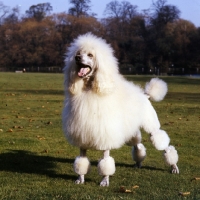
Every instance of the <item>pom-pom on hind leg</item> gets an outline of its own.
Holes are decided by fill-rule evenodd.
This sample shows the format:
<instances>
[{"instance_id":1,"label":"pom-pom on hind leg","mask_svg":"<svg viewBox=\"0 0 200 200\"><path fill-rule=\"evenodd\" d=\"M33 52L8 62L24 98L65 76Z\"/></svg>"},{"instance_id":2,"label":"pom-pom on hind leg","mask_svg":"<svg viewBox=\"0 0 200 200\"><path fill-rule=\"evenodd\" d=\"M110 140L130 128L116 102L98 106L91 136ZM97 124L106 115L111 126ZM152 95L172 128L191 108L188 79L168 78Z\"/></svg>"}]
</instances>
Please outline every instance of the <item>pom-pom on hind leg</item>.
<instances>
[{"instance_id":1,"label":"pom-pom on hind leg","mask_svg":"<svg viewBox=\"0 0 200 200\"><path fill-rule=\"evenodd\" d=\"M142 138L140 130L138 129L134 135L135 135L135 136L131 138L128 142L126 142L127 145L132 146L132 157L135 162L136 162L135 167L141 168L142 164L142 161L145 159L146 155L146 149L142 143L141 142Z\"/></svg>"},{"instance_id":2,"label":"pom-pom on hind leg","mask_svg":"<svg viewBox=\"0 0 200 200\"><path fill-rule=\"evenodd\" d=\"M115 172L115 162L113 158L108 154L110 154L110 150L106 150L105 152L104 150L104 155L102 159L100 160L98 164L98 168L99 174L103 176L104 178L102 180L100 184L100 186L109 186L109 176L114 174Z\"/></svg>"},{"instance_id":3,"label":"pom-pom on hind leg","mask_svg":"<svg viewBox=\"0 0 200 200\"><path fill-rule=\"evenodd\" d=\"M140 143L138 144L133 146L132 151L132 157L135 162L136 162L135 167L141 168L142 166L142 161L145 159L146 155L146 149L142 143Z\"/></svg>"},{"instance_id":4,"label":"pom-pom on hind leg","mask_svg":"<svg viewBox=\"0 0 200 200\"><path fill-rule=\"evenodd\" d=\"M166 163L171 166L172 172L172 173L179 174L179 169L177 165L178 159L178 155L176 150L174 146L170 146L166 148L164 154L164 158Z\"/></svg>"},{"instance_id":5,"label":"pom-pom on hind leg","mask_svg":"<svg viewBox=\"0 0 200 200\"><path fill-rule=\"evenodd\" d=\"M74 168L75 174L76 172L79 176L77 180L74 182L77 184L83 184L85 182L84 178L85 174L87 174L90 168L90 163L87 157L86 156L86 150L82 150L81 148L80 152L80 156L76 157L75 161L74 162Z\"/></svg>"}]
</instances>

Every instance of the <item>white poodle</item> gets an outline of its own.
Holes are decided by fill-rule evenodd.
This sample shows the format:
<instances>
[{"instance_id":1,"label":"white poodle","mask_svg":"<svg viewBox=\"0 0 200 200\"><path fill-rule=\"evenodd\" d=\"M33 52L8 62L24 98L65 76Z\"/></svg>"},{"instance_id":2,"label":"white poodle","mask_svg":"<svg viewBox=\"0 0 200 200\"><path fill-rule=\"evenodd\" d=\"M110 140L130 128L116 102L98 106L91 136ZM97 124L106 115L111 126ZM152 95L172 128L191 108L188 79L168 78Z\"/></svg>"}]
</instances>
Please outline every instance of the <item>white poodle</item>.
<instances>
[{"instance_id":1,"label":"white poodle","mask_svg":"<svg viewBox=\"0 0 200 200\"><path fill-rule=\"evenodd\" d=\"M163 99L167 91L167 86L165 82L157 78L152 79L146 86L144 90L132 83L127 81L118 73L118 63L113 54L113 50L109 44L104 40L89 33L76 38L68 49L65 69L64 67L65 80L64 84L65 88L65 103L63 111L63 126L65 135L70 143L80 148L80 155L75 159L74 166L74 170L79 176L76 184L84 183L84 176L88 171L90 167L90 163L86 155L87 149L104 150L103 158L98 163L99 174L103 176L100 186L109 186L109 176L115 174L115 161L110 155L110 150L119 148L125 144L133 146L132 153L133 160L136 162L136 166L141 167L141 163L144 159L146 155L146 150L141 141L141 134L140 129L143 128L146 132L150 134L150 139L157 150L164 150L164 155L166 163L172 166L172 173L180 173L176 164L178 161L178 154L174 147L169 145L170 140L166 132L160 129L160 124L158 120L157 115L149 100L159 101Z\"/></svg>"}]
</instances>

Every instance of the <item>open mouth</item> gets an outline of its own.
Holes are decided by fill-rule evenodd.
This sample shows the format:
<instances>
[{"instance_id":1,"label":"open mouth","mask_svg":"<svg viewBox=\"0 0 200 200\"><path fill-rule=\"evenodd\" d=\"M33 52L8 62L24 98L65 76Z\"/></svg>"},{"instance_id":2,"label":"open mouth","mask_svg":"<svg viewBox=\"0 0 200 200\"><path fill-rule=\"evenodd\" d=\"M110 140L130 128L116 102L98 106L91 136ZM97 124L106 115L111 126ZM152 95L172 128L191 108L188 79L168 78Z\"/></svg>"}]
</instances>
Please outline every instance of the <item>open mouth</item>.
<instances>
[{"instance_id":1,"label":"open mouth","mask_svg":"<svg viewBox=\"0 0 200 200\"><path fill-rule=\"evenodd\" d=\"M79 72L78 70L78 75L81 79L82 78L88 75L91 71L91 67L88 65L81 64L78 66Z\"/></svg>"}]
</instances>

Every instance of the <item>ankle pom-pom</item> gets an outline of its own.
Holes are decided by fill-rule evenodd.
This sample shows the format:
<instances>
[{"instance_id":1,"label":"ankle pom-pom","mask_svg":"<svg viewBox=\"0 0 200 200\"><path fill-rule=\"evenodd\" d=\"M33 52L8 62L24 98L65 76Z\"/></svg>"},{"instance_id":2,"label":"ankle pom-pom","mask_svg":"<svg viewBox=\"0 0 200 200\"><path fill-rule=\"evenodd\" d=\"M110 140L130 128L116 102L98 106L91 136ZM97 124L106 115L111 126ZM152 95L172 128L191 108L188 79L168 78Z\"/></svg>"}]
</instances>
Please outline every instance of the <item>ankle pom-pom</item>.
<instances>
[{"instance_id":1,"label":"ankle pom-pom","mask_svg":"<svg viewBox=\"0 0 200 200\"><path fill-rule=\"evenodd\" d=\"M101 159L98 164L98 171L100 175L105 176L113 175L115 172L115 162L113 158L109 156L109 157Z\"/></svg>"},{"instance_id":2,"label":"ankle pom-pom","mask_svg":"<svg viewBox=\"0 0 200 200\"><path fill-rule=\"evenodd\" d=\"M164 154L164 158L166 163L171 166L171 165L175 165L178 161L178 156L177 151L174 146L170 146L166 148Z\"/></svg>"},{"instance_id":3,"label":"ankle pom-pom","mask_svg":"<svg viewBox=\"0 0 200 200\"><path fill-rule=\"evenodd\" d=\"M76 157L76 158L74 162L74 169L75 173L77 173L79 175L84 175L88 173L90 169L90 163L87 157L83 157L80 156Z\"/></svg>"},{"instance_id":4,"label":"ankle pom-pom","mask_svg":"<svg viewBox=\"0 0 200 200\"><path fill-rule=\"evenodd\" d=\"M140 143L136 145L137 147L134 146L132 149L132 157L135 162L141 162L145 159L146 155L146 149L142 143ZM138 149L135 149L136 148Z\"/></svg>"}]
</instances>

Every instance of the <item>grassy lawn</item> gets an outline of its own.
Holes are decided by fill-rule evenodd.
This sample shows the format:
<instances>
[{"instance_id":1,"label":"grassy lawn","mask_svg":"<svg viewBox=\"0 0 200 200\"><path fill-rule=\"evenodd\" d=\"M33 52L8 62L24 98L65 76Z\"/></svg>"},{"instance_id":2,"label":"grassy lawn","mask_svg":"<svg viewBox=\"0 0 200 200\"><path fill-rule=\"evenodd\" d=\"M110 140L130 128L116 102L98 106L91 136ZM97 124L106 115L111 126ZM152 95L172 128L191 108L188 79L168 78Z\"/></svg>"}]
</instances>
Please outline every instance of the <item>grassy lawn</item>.
<instances>
[{"instance_id":1,"label":"grassy lawn","mask_svg":"<svg viewBox=\"0 0 200 200\"><path fill-rule=\"evenodd\" d=\"M63 91L63 74L30 74L0 73L0 188L0 199L89 199L135 199L153 200L200 199L200 180L191 180L196 177L200 177L200 79L181 77L162 77L168 83L169 91L165 99L161 102L153 104L158 114L163 129L167 131L171 139L171 143L177 148L179 155L179 160L178 164L180 171L179 175L170 174L170 168L166 166L162 157L162 152L155 150L149 141L149 137L145 132L143 135L143 142L147 149L147 157L144 162L142 170L133 168L133 162L131 158L131 150L129 146L124 146L120 149L111 151L111 155L115 158L116 166L116 172L114 176L110 178L110 186L105 188L100 187L99 183L101 179L97 172L97 160L101 157L102 153L98 151L89 151L88 154L92 164L92 170L86 177L86 183L83 185L75 185L76 175L73 171L73 162L75 157L79 154L79 150L67 143L62 132L61 117L64 96ZM127 76L127 79L135 82L143 86L151 77L145 76ZM123 186L131 192L120 192L120 186ZM181 192L191 192L184 197L178 194Z\"/></svg>"}]
</instances>

